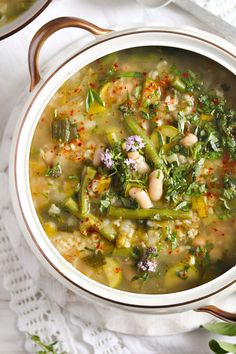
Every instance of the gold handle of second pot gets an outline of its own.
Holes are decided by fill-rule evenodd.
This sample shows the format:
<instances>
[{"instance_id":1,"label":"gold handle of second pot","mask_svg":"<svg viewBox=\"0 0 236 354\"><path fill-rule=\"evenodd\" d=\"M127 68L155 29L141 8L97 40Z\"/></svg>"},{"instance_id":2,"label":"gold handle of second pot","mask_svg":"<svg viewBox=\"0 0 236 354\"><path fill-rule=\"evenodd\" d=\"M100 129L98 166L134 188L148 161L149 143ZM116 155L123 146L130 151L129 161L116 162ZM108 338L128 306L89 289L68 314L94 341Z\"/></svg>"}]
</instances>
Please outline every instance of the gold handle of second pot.
<instances>
[{"instance_id":1,"label":"gold handle of second pot","mask_svg":"<svg viewBox=\"0 0 236 354\"><path fill-rule=\"evenodd\" d=\"M231 313L223 310L213 305L208 305L210 306L205 306L197 309L196 311L199 312L205 312L210 314L218 318L227 322L234 323L236 323L236 313Z\"/></svg>"},{"instance_id":2,"label":"gold handle of second pot","mask_svg":"<svg viewBox=\"0 0 236 354\"><path fill-rule=\"evenodd\" d=\"M65 28L74 27L86 30L95 35L100 35L105 34L110 32L111 30L101 28L85 20L79 18L71 17L61 17L51 21L47 23L38 30L31 41L29 48L28 58L28 62L30 74L31 82L30 87L30 91L32 91L40 80L39 67L39 57L40 51L45 41L54 33L61 29Z\"/></svg>"}]
</instances>

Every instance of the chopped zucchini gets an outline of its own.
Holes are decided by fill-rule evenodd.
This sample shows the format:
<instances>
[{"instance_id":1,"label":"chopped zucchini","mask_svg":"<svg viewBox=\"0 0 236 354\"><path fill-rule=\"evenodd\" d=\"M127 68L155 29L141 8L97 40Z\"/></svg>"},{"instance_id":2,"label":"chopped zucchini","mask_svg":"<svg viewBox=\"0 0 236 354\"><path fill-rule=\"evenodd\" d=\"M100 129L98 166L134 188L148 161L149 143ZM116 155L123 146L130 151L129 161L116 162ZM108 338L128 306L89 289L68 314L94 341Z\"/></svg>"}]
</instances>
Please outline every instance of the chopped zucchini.
<instances>
[{"instance_id":1,"label":"chopped zucchini","mask_svg":"<svg viewBox=\"0 0 236 354\"><path fill-rule=\"evenodd\" d=\"M53 139L61 142L68 143L74 139L78 138L77 128L75 124L72 124L68 118L59 118L53 120L51 125L52 129L52 137Z\"/></svg>"},{"instance_id":2,"label":"chopped zucchini","mask_svg":"<svg viewBox=\"0 0 236 354\"><path fill-rule=\"evenodd\" d=\"M113 288L117 288L119 285L122 279L122 273L121 271L119 262L114 259L110 257L105 257L105 259L106 263L103 265L103 269L108 280L109 286Z\"/></svg>"},{"instance_id":3,"label":"chopped zucchini","mask_svg":"<svg viewBox=\"0 0 236 354\"><path fill-rule=\"evenodd\" d=\"M89 266L97 268L97 267L101 267L101 266L105 265L105 259L104 255L100 252L94 253L96 252L92 252L91 254L83 258L83 261L89 265Z\"/></svg>"},{"instance_id":4,"label":"chopped zucchini","mask_svg":"<svg viewBox=\"0 0 236 354\"><path fill-rule=\"evenodd\" d=\"M167 290L171 292L179 291L194 287L198 285L200 278L200 274L198 270L195 266L190 266L187 264L181 262L176 265L168 269L164 277L164 284Z\"/></svg>"}]
</instances>

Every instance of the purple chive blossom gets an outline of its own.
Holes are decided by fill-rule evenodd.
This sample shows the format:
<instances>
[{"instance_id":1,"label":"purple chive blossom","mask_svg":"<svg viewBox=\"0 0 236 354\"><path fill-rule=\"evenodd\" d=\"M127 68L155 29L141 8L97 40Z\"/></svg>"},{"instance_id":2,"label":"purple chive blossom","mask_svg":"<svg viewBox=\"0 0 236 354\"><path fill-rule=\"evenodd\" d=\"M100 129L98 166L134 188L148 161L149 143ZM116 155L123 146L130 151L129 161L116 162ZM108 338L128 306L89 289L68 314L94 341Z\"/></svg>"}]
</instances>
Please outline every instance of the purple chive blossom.
<instances>
[{"instance_id":1,"label":"purple chive blossom","mask_svg":"<svg viewBox=\"0 0 236 354\"><path fill-rule=\"evenodd\" d=\"M137 265L138 269L145 272L156 272L157 268L157 264L156 261L147 259L143 259L145 260L141 260Z\"/></svg>"},{"instance_id":2,"label":"purple chive blossom","mask_svg":"<svg viewBox=\"0 0 236 354\"><path fill-rule=\"evenodd\" d=\"M137 167L136 160L129 158L127 159L125 159L124 163L134 171L138 170L137 169Z\"/></svg>"},{"instance_id":3,"label":"purple chive blossom","mask_svg":"<svg viewBox=\"0 0 236 354\"><path fill-rule=\"evenodd\" d=\"M149 256L157 254L157 248L155 247L149 247L147 248L145 253L146 257L150 257Z\"/></svg>"},{"instance_id":4,"label":"purple chive blossom","mask_svg":"<svg viewBox=\"0 0 236 354\"><path fill-rule=\"evenodd\" d=\"M112 159L112 155L109 150L110 149L106 149L105 151L100 153L102 163L109 169L111 169L114 165L114 160Z\"/></svg>"},{"instance_id":5,"label":"purple chive blossom","mask_svg":"<svg viewBox=\"0 0 236 354\"><path fill-rule=\"evenodd\" d=\"M157 251L156 247L148 247L145 252L143 258L138 262L137 266L139 270L146 272L156 272L157 268Z\"/></svg>"},{"instance_id":6,"label":"purple chive blossom","mask_svg":"<svg viewBox=\"0 0 236 354\"><path fill-rule=\"evenodd\" d=\"M137 151L143 148L144 148L145 145L142 138L140 136L136 135L132 136L131 136L126 139L126 150L127 152L132 151Z\"/></svg>"}]
</instances>

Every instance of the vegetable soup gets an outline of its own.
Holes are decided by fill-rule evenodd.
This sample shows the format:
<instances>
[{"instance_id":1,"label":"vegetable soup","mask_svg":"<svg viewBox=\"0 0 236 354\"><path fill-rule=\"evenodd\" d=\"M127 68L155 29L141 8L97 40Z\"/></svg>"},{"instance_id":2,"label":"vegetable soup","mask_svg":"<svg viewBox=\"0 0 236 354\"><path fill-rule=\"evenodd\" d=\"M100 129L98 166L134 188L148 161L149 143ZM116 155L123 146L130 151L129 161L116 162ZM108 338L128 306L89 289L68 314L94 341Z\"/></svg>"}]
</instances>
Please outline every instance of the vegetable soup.
<instances>
[{"instance_id":1,"label":"vegetable soup","mask_svg":"<svg viewBox=\"0 0 236 354\"><path fill-rule=\"evenodd\" d=\"M26 1L18 0L0 0L0 27L5 25L7 23L12 21L22 14L24 12L30 8L35 1L36 0L24 0Z\"/></svg>"},{"instance_id":2,"label":"vegetable soup","mask_svg":"<svg viewBox=\"0 0 236 354\"><path fill-rule=\"evenodd\" d=\"M90 64L78 72L63 84L47 105L36 128L32 142L29 166L32 197L38 216L46 234L63 257L85 275L107 286L131 292L152 294L176 292L197 286L217 277L235 264L236 194L236 121L235 102L235 78L233 74L211 60L194 53L178 49L154 47L142 47L113 53Z\"/></svg>"}]
</instances>

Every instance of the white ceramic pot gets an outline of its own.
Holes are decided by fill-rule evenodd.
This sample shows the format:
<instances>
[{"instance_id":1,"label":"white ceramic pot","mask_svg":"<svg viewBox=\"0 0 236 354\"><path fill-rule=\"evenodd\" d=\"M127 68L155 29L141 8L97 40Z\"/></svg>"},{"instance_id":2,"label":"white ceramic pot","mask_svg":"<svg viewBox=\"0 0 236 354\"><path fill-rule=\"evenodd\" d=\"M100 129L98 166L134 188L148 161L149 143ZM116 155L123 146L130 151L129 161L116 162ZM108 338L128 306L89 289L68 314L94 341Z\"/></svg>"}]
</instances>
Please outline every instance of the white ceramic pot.
<instances>
[{"instance_id":1,"label":"white ceramic pot","mask_svg":"<svg viewBox=\"0 0 236 354\"><path fill-rule=\"evenodd\" d=\"M33 203L30 190L28 165L31 141L38 121L46 105L61 85L76 72L89 63L109 53L127 48L145 46L164 46L180 48L195 52L214 60L232 72L232 76L236 74L236 51L234 47L225 41L204 32L186 30L175 28L154 27L134 28L116 31L105 30L83 20L74 18L60 18L52 21L42 27L36 34L31 43L29 51L29 65L31 77L31 92L27 102L18 122L14 136L10 162L10 185L12 201L15 211L25 238L36 255L53 276L74 292L107 308L114 308L137 314L168 314L193 310L208 312L231 321L236 321L236 315L222 311L214 306L214 302L218 299L226 296L235 290L236 266L217 278L203 285L181 292L169 294L148 295L131 293L110 288L92 280L78 271L59 254L46 235L38 219ZM65 27L77 27L85 29L96 35L95 39L81 49L48 77L41 80L38 69L38 57L40 49L45 40L54 32Z\"/></svg>"},{"instance_id":2,"label":"white ceramic pot","mask_svg":"<svg viewBox=\"0 0 236 354\"><path fill-rule=\"evenodd\" d=\"M10 22L2 27L0 27L0 40L2 40L12 35L20 30L26 26L31 22L44 11L44 10L49 4L52 0L37 0L30 8L14 20Z\"/></svg>"}]
</instances>

